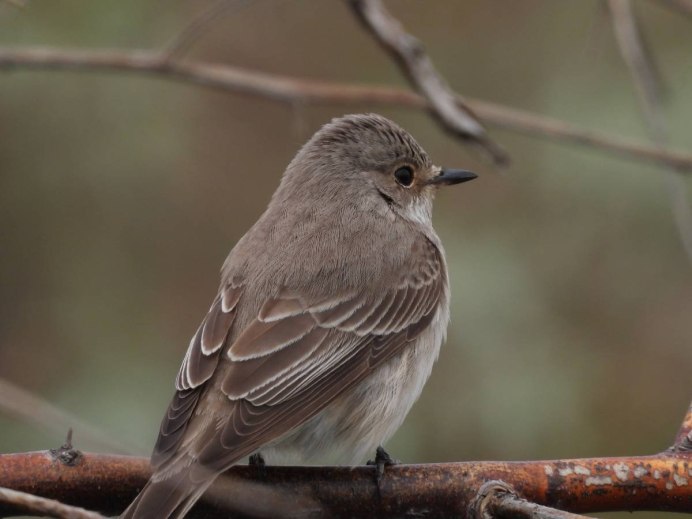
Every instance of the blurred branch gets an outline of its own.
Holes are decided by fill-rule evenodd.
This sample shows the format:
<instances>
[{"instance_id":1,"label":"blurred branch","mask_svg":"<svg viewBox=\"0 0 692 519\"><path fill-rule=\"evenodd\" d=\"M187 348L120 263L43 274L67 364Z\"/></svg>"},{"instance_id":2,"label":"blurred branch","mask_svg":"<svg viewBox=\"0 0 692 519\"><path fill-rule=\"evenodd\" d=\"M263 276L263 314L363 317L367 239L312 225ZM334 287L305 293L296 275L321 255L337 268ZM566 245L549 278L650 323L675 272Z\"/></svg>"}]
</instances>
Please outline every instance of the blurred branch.
<instances>
[{"instance_id":1,"label":"blurred branch","mask_svg":"<svg viewBox=\"0 0 692 519\"><path fill-rule=\"evenodd\" d=\"M28 1L29 0L1 0L0 4L1 3L3 3L19 9L23 9L25 8Z\"/></svg>"},{"instance_id":2,"label":"blurred branch","mask_svg":"<svg viewBox=\"0 0 692 519\"><path fill-rule=\"evenodd\" d=\"M687 16L692 17L692 0L658 0L659 3L671 9L676 10L681 13Z\"/></svg>"},{"instance_id":3,"label":"blurred branch","mask_svg":"<svg viewBox=\"0 0 692 519\"><path fill-rule=\"evenodd\" d=\"M639 26L630 0L607 0L613 23L613 29L620 52L627 66L633 81L637 95L647 123L654 140L658 144L662 144L667 138L664 118L662 112L660 78Z\"/></svg>"},{"instance_id":4,"label":"blurred branch","mask_svg":"<svg viewBox=\"0 0 692 519\"><path fill-rule=\"evenodd\" d=\"M232 7L242 7L248 4L250 0L219 0L213 4L191 20L178 34L174 36L166 47L164 51L169 59L178 58L190 48L203 34L211 24L224 14Z\"/></svg>"},{"instance_id":5,"label":"blurred branch","mask_svg":"<svg viewBox=\"0 0 692 519\"><path fill-rule=\"evenodd\" d=\"M420 41L405 31L400 23L386 9L380 0L348 0L357 18L382 46L386 50L391 54L413 86L427 101L429 110L438 120L444 128L456 136L480 144L487 151L497 164L506 164L510 159L505 151L487 135L481 123L462 97L454 93L446 81L439 73L426 53Z\"/></svg>"},{"instance_id":6,"label":"blurred branch","mask_svg":"<svg viewBox=\"0 0 692 519\"><path fill-rule=\"evenodd\" d=\"M669 142L667 127L662 108L660 80L653 58L646 45L630 0L608 0L613 23L613 28L620 52L629 70L646 123L654 143L662 147ZM666 172L666 183L673 216L683 248L689 260L692 264L692 207L687 192L686 179L673 167Z\"/></svg>"},{"instance_id":7,"label":"blurred branch","mask_svg":"<svg viewBox=\"0 0 692 519\"><path fill-rule=\"evenodd\" d=\"M389 87L338 83L268 74L230 66L198 63L185 63L168 59L164 53L145 51L88 51L64 49L24 48L0 48L0 71L35 69L52 69L86 71L119 71L152 75L214 88L286 102L305 102L317 104L357 104L362 103L419 109L428 107L427 101L417 94L406 90ZM584 129L559 120L489 102L469 99L467 103L485 123L510 131L598 149L631 159L639 159L684 171L692 171L692 154L648 145Z\"/></svg>"},{"instance_id":8,"label":"blurred branch","mask_svg":"<svg viewBox=\"0 0 692 519\"><path fill-rule=\"evenodd\" d=\"M89 424L72 414L60 408L40 397L0 377L0 412L5 412L27 423L39 426L43 429L63 435L70 429L75 429L83 441L95 447L122 453L142 452L142 449L124 445L123 442L110 437L106 432Z\"/></svg>"},{"instance_id":9,"label":"blurred branch","mask_svg":"<svg viewBox=\"0 0 692 519\"><path fill-rule=\"evenodd\" d=\"M65 519L107 519L98 513L88 511L82 508L66 505L57 501L40 497L27 493L0 487L0 503L15 507L18 512L22 512L30 514Z\"/></svg>"}]
</instances>

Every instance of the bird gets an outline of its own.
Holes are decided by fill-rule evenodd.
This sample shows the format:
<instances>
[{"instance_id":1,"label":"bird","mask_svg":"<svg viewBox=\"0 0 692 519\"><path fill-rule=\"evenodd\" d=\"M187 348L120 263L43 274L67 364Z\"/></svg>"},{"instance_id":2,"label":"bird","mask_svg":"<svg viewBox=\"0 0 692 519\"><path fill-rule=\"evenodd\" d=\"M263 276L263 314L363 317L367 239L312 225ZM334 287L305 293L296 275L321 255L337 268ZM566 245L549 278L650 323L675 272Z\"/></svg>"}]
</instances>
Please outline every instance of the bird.
<instances>
[{"instance_id":1,"label":"bird","mask_svg":"<svg viewBox=\"0 0 692 519\"><path fill-rule=\"evenodd\" d=\"M221 270L221 281L216 297L191 340L175 382L175 393L163 419L151 459L152 476L121 517L125 519L183 518L218 475L248 456L271 463L311 463L327 458L338 464L355 465L388 440L401 424L424 387L444 341L449 318L450 291L444 249L432 225L432 203L438 188L472 180L478 176L470 171L435 166L425 151L405 129L380 114L349 114L327 122L303 145L289 164L264 213L232 249Z\"/></svg>"}]
</instances>

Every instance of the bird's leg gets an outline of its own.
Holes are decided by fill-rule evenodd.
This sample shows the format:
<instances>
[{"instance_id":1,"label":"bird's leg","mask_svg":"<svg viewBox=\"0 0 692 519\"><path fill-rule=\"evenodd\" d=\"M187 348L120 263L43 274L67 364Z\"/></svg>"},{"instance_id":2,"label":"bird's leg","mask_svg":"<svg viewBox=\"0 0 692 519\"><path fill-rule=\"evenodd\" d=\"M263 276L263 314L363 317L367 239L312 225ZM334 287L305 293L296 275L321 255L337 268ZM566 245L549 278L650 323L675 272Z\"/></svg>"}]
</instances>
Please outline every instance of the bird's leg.
<instances>
[{"instance_id":1,"label":"bird's leg","mask_svg":"<svg viewBox=\"0 0 692 519\"><path fill-rule=\"evenodd\" d=\"M386 466L391 466L396 465L400 463L400 461L393 458L391 456L382 446L378 446L376 450L375 460L368 460L367 465L376 466L376 482L379 484L384 475Z\"/></svg>"},{"instance_id":2,"label":"bird's leg","mask_svg":"<svg viewBox=\"0 0 692 519\"><path fill-rule=\"evenodd\" d=\"M257 468L259 476L262 478L266 478L266 464L264 458L260 452L256 452L249 457L249 465Z\"/></svg>"}]
</instances>

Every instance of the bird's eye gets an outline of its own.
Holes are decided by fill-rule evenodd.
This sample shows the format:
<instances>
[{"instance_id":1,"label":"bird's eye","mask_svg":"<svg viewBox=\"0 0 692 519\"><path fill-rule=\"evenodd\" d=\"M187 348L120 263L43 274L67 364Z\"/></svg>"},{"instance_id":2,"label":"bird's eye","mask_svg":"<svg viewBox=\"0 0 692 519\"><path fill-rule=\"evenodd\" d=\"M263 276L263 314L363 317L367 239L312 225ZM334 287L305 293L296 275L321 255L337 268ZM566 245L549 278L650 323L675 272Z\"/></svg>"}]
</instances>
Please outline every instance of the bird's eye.
<instances>
[{"instance_id":1,"label":"bird's eye","mask_svg":"<svg viewBox=\"0 0 692 519\"><path fill-rule=\"evenodd\" d=\"M394 173L395 178L398 183L404 187L409 187L412 185L414 177L413 170L408 166L404 166L397 169Z\"/></svg>"}]
</instances>

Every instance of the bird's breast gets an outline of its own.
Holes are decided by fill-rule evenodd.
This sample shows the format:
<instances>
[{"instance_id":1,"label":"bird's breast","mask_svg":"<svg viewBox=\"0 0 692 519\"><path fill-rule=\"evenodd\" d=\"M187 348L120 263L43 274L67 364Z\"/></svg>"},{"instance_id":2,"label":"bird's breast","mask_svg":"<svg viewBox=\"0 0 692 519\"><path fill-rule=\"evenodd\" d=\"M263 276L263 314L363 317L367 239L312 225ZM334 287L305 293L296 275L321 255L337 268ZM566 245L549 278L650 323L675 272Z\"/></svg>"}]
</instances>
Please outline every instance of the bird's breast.
<instances>
[{"instance_id":1,"label":"bird's breast","mask_svg":"<svg viewBox=\"0 0 692 519\"><path fill-rule=\"evenodd\" d=\"M432 322L409 347L385 363L354 388L340 396L319 414L298 428L270 448L261 450L269 462L284 464L301 464L318 463L355 465L374 455L376 447L385 443L398 429L421 393L430 375L445 337L449 316L448 298L440 303Z\"/></svg>"}]
</instances>

